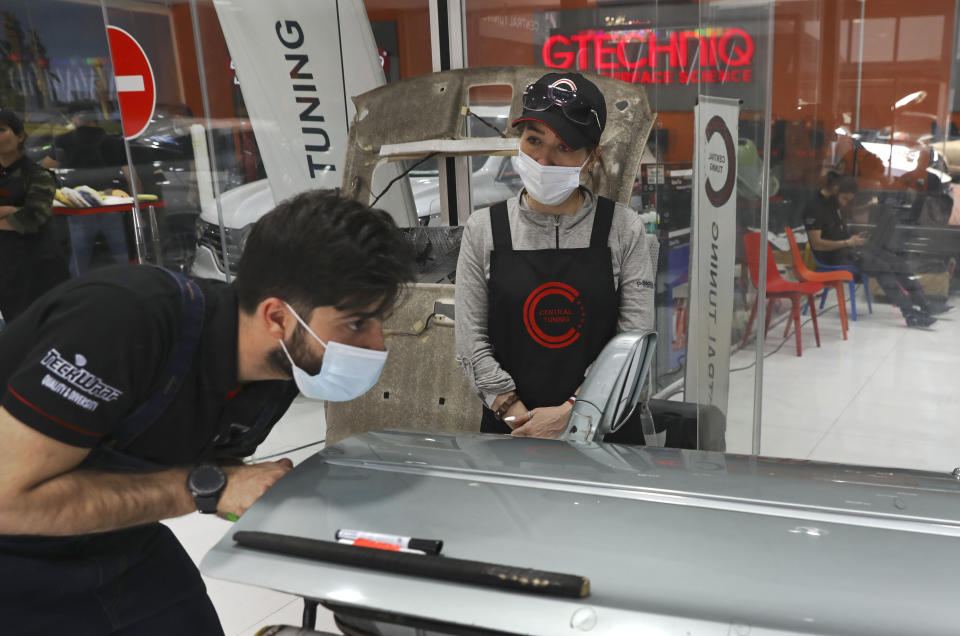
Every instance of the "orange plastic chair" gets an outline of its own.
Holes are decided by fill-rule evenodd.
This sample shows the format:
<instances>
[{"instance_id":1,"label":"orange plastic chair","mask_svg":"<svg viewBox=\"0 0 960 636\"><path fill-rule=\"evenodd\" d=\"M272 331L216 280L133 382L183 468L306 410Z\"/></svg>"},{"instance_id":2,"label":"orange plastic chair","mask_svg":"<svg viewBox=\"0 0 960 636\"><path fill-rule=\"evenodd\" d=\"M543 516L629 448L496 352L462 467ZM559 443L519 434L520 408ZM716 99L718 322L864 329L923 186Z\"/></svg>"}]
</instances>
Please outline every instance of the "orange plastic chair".
<instances>
[{"instance_id":1,"label":"orange plastic chair","mask_svg":"<svg viewBox=\"0 0 960 636\"><path fill-rule=\"evenodd\" d=\"M767 250L767 288L766 292L767 306L764 334L766 338L771 318L773 305L778 299L785 298L790 300L792 304L791 317L784 332L784 339L788 335L792 323L795 327L797 357L802 355L801 328L801 307L805 299L809 301L816 344L820 348L820 340L816 312L813 301L814 295L825 289L820 282L793 282L783 279L777 268L770 245L767 241L763 241ZM759 290L759 280L761 237L759 233L749 233L744 236L745 250L752 282ZM754 302L742 346L746 346L756 314L759 300L759 294Z\"/></svg>"},{"instance_id":2,"label":"orange plastic chair","mask_svg":"<svg viewBox=\"0 0 960 636\"><path fill-rule=\"evenodd\" d=\"M847 339L848 324L844 291L844 285L854 279L850 271L813 271L805 266L794 233L790 227L785 227L786 232L791 248L794 267L800 280L806 282L817 282L829 287L833 287L837 292L843 339Z\"/></svg>"}]
</instances>

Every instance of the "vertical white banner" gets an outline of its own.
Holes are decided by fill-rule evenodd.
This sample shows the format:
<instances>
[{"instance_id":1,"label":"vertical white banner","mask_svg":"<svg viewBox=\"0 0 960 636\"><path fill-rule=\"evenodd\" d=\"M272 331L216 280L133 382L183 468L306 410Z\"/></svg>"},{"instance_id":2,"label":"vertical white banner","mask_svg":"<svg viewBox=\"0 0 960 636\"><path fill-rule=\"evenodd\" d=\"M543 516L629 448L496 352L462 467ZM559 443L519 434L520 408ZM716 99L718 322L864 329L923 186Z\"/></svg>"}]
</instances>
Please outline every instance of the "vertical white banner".
<instances>
[{"instance_id":1,"label":"vertical white banner","mask_svg":"<svg viewBox=\"0 0 960 636\"><path fill-rule=\"evenodd\" d=\"M232 58L275 202L309 189L340 187L346 151L348 126L356 111L351 98L386 83L374 38L362 0L217 0L214 4ZM389 211L400 226L416 224L416 212L409 203L413 198L400 196L401 189L410 187L403 179L377 205ZM374 189L399 174L399 164L387 164L377 171Z\"/></svg>"},{"instance_id":2,"label":"vertical white banner","mask_svg":"<svg viewBox=\"0 0 960 636\"><path fill-rule=\"evenodd\" d=\"M685 400L699 404L698 418L707 418L706 425L714 430L725 426L729 389L729 367L733 305L737 202L736 181L738 134L739 100L700 95L695 111L695 148L691 254L689 327L685 376Z\"/></svg>"}]
</instances>

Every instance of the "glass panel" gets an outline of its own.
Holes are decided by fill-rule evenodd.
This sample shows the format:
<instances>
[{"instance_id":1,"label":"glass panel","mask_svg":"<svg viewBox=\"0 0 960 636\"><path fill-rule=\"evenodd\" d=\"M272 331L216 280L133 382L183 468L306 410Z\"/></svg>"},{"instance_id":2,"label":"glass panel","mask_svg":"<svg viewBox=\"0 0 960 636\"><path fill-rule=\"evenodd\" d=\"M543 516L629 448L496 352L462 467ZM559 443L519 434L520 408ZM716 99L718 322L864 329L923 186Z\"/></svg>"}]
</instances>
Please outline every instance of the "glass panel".
<instances>
[{"instance_id":1,"label":"glass panel","mask_svg":"<svg viewBox=\"0 0 960 636\"><path fill-rule=\"evenodd\" d=\"M122 61L112 68L113 89L118 96L127 152L135 171L139 214L133 231L142 237L139 252L142 261L160 264L178 271L187 271L195 249L195 222L199 205L193 145L190 136L190 127L194 122L194 112L185 100L185 87L177 44L180 35L170 10L136 3L111 3L104 12L109 26L113 58Z\"/></svg>"},{"instance_id":2,"label":"glass panel","mask_svg":"<svg viewBox=\"0 0 960 636\"><path fill-rule=\"evenodd\" d=\"M432 72L430 20L428 0L416 0L404 3L402 7L388 0L363 0L382 61L385 75L388 83ZM412 198L420 225L438 225L441 215L438 158L429 158L424 161L418 160L401 161L392 166L379 168L375 174L376 191L379 195L392 179L390 175L406 172ZM388 198L378 203L380 207L399 205L397 200ZM393 185L391 194L396 194L399 188Z\"/></svg>"},{"instance_id":3,"label":"glass panel","mask_svg":"<svg viewBox=\"0 0 960 636\"><path fill-rule=\"evenodd\" d=\"M766 151L769 133L767 72L770 42L766 3L739 4L719 1L700 3L701 65L694 150L694 230L696 268L691 271L691 294L689 358L698 369L686 369L687 399L699 402L699 420L710 422L725 417L727 451L749 454L753 447L754 396L759 366L752 345L756 327L757 264L762 250L755 250L749 237L762 231L768 221L771 229L783 235L783 228L790 223L792 194L781 189L779 180L771 171L771 154L783 154L775 145ZM733 81L719 82L712 77L739 71ZM735 167L735 178L728 172Z\"/></svg>"},{"instance_id":4,"label":"glass panel","mask_svg":"<svg viewBox=\"0 0 960 636\"><path fill-rule=\"evenodd\" d=\"M739 94L743 83L749 93L759 81L756 74L763 69L752 60L736 68L709 57L710 45L715 46L725 30L741 26L734 20L726 21L718 31L702 32L698 5L654 2L610 3L587 1L526 4L465 1L468 60L471 66L512 65L535 65L547 72L581 71L601 74L644 87L652 110L658 115L627 203L640 215L645 228L660 239L654 313L659 338L652 378L652 392L658 398L683 401L683 379L688 345L687 336L693 161L693 109L699 81L715 84L728 94ZM737 405L752 414L752 387ZM473 183L474 209L482 207L481 187ZM763 31L754 34L755 22L747 21L751 47ZM707 43L702 61L697 44L701 38ZM487 98L503 107L507 97ZM742 9L737 18L754 15ZM471 103L486 104L479 95ZM616 116L608 101L608 115Z\"/></svg>"},{"instance_id":5,"label":"glass panel","mask_svg":"<svg viewBox=\"0 0 960 636\"><path fill-rule=\"evenodd\" d=\"M132 197L137 187L130 179L113 81L113 70L100 6L52 0L7 3L5 7L0 102L22 117L27 135L24 152L29 159L55 171L59 184L53 215L43 231L52 233L60 253L69 263L71 275L105 265L135 261L138 255L133 239ZM149 46L157 46L170 32L159 28Z\"/></svg>"},{"instance_id":6,"label":"glass panel","mask_svg":"<svg viewBox=\"0 0 960 636\"><path fill-rule=\"evenodd\" d=\"M430 52L421 42L429 41L429 17L426 0L398 8L382 2L352 2L338 7L291 0L277 6L251 2L233 2L246 10L234 12L227 3L197 2L197 39L203 44L204 72L187 85L202 114L204 86L211 115L211 135L199 134L199 141L214 144L209 163L215 175L206 189L210 194L197 225L198 249L192 268L196 275L224 277L224 258L235 267L251 225L277 201L312 187L340 187L348 124L355 112L350 98L382 84L430 71ZM382 192L402 167L393 164L377 171L370 199ZM395 185L377 205L392 211L404 204ZM181 43L195 67L197 58L192 31ZM205 118L200 115L198 123L206 127ZM259 42L260 48L248 46L251 41Z\"/></svg>"},{"instance_id":7,"label":"glass panel","mask_svg":"<svg viewBox=\"0 0 960 636\"><path fill-rule=\"evenodd\" d=\"M775 301L770 334L763 347L762 453L822 460L943 470L955 467L955 433L941 424L954 415L942 377L953 368L951 321L942 318L925 330L906 327L928 321L922 310L938 311L950 300L957 249L949 222L953 205L949 163L953 89L956 14L953 0L905 5L897 2L776 2L770 169L779 182L779 193L770 200L769 239L778 268L786 280L799 279L784 231L789 226L796 234L804 264L823 273L845 266L856 280L854 299L846 281L841 284L848 327L844 337L838 294L831 286L825 300L817 300L820 343L817 347L810 312L801 307L802 356L798 358L794 330L785 336L791 302L784 296ZM831 172L848 180L858 191L850 197L834 197L828 179ZM756 344L753 337L742 354L755 356ZM863 246L848 245L856 236L863 236Z\"/></svg>"},{"instance_id":8,"label":"glass panel","mask_svg":"<svg viewBox=\"0 0 960 636\"><path fill-rule=\"evenodd\" d=\"M260 22L242 18L228 25L238 37L229 38L213 1L168 5L120 0L108 5L43 0L11 3L5 17L7 38L1 88L3 102L24 115L30 135L26 151L31 158L55 162L64 186L88 185L101 194L138 195L143 205L112 208L100 214L67 215L63 208L53 222L74 273L105 264L143 260L206 277L225 278L238 260L249 227L281 197L308 187L338 187L340 173L323 167L342 164L347 124L352 115L349 97L377 86L385 78L395 80L430 71L428 5L422 0L398 8L387 2L369 2L370 24L359 1L340 7L343 47L321 30L337 29L337 20L315 19L326 7L289 0L286 29L278 33L270 9L253 2L243 17L260 16ZM105 21L128 35L152 67L152 83L138 71L115 73L104 28ZM152 86L154 97L141 115L145 128L124 143L117 95L148 95ZM325 60L340 58L352 48L373 54L376 66L356 73L361 54L347 55L350 73L332 75ZM99 137L75 152L66 142L75 135L73 111L81 111L87 123L79 134L97 129ZM323 127L319 101L328 100L343 112ZM281 94L289 98L283 108L264 107L263 94ZM239 70L227 40L238 39L237 51L247 63ZM311 86L307 79L322 80L323 92L293 94ZM274 79L291 75L291 81L272 87L260 81L264 75ZM250 104L239 77L248 76L256 103ZM297 28L304 32L305 44L295 52ZM294 127L299 146L281 131ZM126 179L128 153L133 167L133 181ZM134 239L137 225L143 230L141 246ZM270 48L274 57L249 54ZM128 211L135 206L142 210L135 220ZM294 172L302 173L300 182L287 176ZM66 132L59 147L53 139ZM273 183L266 180L272 162ZM268 152L260 152L265 138Z\"/></svg>"}]
</instances>

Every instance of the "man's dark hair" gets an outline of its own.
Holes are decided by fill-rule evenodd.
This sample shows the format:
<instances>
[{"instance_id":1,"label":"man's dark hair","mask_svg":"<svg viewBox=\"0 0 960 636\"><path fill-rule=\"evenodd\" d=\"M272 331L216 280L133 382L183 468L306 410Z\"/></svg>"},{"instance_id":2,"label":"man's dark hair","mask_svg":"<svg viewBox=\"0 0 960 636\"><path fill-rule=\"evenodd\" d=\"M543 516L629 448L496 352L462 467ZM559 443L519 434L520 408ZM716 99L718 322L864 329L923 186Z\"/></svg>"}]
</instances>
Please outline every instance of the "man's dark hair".
<instances>
[{"instance_id":1,"label":"man's dark hair","mask_svg":"<svg viewBox=\"0 0 960 636\"><path fill-rule=\"evenodd\" d=\"M856 193L858 190L858 186L856 178L850 175L845 175L832 171L827 174L827 187L831 188L835 186L839 188L839 193Z\"/></svg>"},{"instance_id":2,"label":"man's dark hair","mask_svg":"<svg viewBox=\"0 0 960 636\"><path fill-rule=\"evenodd\" d=\"M14 134L18 136L24 133L24 139L18 143L18 148L22 153L25 148L25 141L26 137L23 123L20 117L12 110L4 108L0 108L0 121L7 125Z\"/></svg>"},{"instance_id":3,"label":"man's dark hair","mask_svg":"<svg viewBox=\"0 0 960 636\"><path fill-rule=\"evenodd\" d=\"M0 108L0 120L8 126L15 135L21 135L24 131L24 126L20 117L12 110L4 108Z\"/></svg>"},{"instance_id":4,"label":"man's dark hair","mask_svg":"<svg viewBox=\"0 0 960 636\"><path fill-rule=\"evenodd\" d=\"M333 190L314 190L302 193L282 202L257 222L251 231L240 259L235 283L241 310L250 315L265 298L278 297L291 304L305 319L316 306L331 306L343 311L355 311L372 316L381 316L395 305L405 285L414 279L413 253L388 213L342 196Z\"/></svg>"}]
</instances>

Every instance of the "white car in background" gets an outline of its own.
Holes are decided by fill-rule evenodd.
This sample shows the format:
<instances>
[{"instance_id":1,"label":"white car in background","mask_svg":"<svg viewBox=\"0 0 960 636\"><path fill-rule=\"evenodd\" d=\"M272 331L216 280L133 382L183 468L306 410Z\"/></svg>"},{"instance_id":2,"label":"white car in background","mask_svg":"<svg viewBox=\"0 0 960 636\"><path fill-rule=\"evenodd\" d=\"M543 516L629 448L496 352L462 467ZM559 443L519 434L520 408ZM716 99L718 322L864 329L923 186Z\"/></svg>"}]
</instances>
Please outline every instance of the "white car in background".
<instances>
[{"instance_id":1,"label":"white car in background","mask_svg":"<svg viewBox=\"0 0 960 636\"><path fill-rule=\"evenodd\" d=\"M223 232L219 226L218 210L215 204L204 206L196 222L197 242L195 255L190 270L191 275L200 278L226 279L227 266L224 262L223 239L226 239L226 257L229 261L231 276L235 274L238 262L248 235L255 222L274 207L274 199L267 180L261 179L229 190L221 194L220 200L223 217Z\"/></svg>"},{"instance_id":2,"label":"white car in background","mask_svg":"<svg viewBox=\"0 0 960 636\"><path fill-rule=\"evenodd\" d=\"M223 240L226 239L226 257L229 261L231 275L235 275L238 262L248 235L254 224L258 220L276 205L267 179L262 179L228 190L220 195L220 212L215 203L205 206L196 222L197 245L194 260L190 269L191 275L201 278L225 279L227 267L224 262ZM429 221L417 207L422 226ZM223 216L223 233L218 223L221 211Z\"/></svg>"},{"instance_id":3,"label":"white car in background","mask_svg":"<svg viewBox=\"0 0 960 636\"><path fill-rule=\"evenodd\" d=\"M220 199L224 230L220 230L217 206L213 204L205 206L197 221L197 248L190 271L193 276L204 278L226 279L222 242L226 238L226 250L232 274L236 273L236 267L250 230L255 222L274 207L275 203L266 178L236 187L221 194ZM513 196L522 187L509 156L471 156L473 209L484 208ZM438 158L432 158L410 170L408 176L420 225L430 227L439 223L441 212ZM475 107L472 111L503 132L507 125L507 108ZM489 137L497 133L471 116L468 120L468 130L473 137Z\"/></svg>"}]
</instances>

